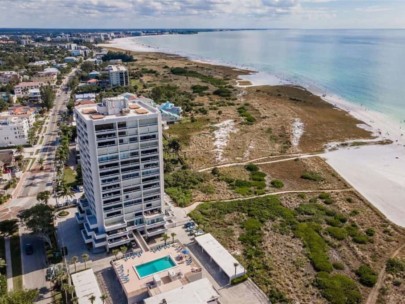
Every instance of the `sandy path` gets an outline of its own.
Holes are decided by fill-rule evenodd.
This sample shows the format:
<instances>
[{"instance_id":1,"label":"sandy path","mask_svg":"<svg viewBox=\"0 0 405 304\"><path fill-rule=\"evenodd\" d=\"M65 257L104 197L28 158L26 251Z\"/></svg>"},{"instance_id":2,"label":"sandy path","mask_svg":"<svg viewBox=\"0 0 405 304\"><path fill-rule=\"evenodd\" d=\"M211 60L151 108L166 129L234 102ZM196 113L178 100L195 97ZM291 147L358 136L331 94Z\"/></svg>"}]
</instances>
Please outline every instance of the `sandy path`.
<instances>
[{"instance_id":1,"label":"sandy path","mask_svg":"<svg viewBox=\"0 0 405 304\"><path fill-rule=\"evenodd\" d=\"M343 189L321 190L292 190L275 192L271 193L267 193L260 195L253 196L247 197L236 198L236 199L223 200L217 201L219 200L211 201L196 202L192 205L184 208L183 209L187 214L191 212L197 207L201 204L207 202L232 202L237 201L248 200L258 198L260 198L273 195L290 194L299 193L336 193L349 192L356 191L352 188L345 188L347 189Z\"/></svg>"},{"instance_id":2,"label":"sandy path","mask_svg":"<svg viewBox=\"0 0 405 304\"><path fill-rule=\"evenodd\" d=\"M384 266L381 270L378 276L378 279L376 284L371 291L367 299L366 304L374 304L377 302L379 291L381 287L384 282L386 271L386 267L384 264ZM400 252L404 247L405 249L405 244L404 244L396 250L390 257L391 258L395 258Z\"/></svg>"}]
</instances>

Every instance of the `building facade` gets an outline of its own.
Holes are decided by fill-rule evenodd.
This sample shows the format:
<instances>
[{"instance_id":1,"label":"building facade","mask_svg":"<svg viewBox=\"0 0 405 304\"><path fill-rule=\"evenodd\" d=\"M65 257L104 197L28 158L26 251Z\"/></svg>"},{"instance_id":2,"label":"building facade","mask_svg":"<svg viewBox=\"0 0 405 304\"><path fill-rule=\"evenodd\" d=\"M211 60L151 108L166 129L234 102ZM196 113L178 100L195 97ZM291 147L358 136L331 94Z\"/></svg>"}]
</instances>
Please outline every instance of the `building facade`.
<instances>
[{"instance_id":1,"label":"building facade","mask_svg":"<svg viewBox=\"0 0 405 304\"><path fill-rule=\"evenodd\" d=\"M110 85L111 87L122 86L128 86L129 84L129 77L128 70L125 66L119 65L111 65L107 67L107 68L109 75L109 79Z\"/></svg>"},{"instance_id":2,"label":"building facade","mask_svg":"<svg viewBox=\"0 0 405 304\"><path fill-rule=\"evenodd\" d=\"M21 78L19 74L17 72L13 71L0 71L0 85L6 85L11 82L19 82Z\"/></svg>"},{"instance_id":3,"label":"building facade","mask_svg":"<svg viewBox=\"0 0 405 304\"><path fill-rule=\"evenodd\" d=\"M37 82L22 82L14 87L14 91L16 96L21 98L26 97L28 97L30 94L30 90L38 89L39 90L42 84L43 83Z\"/></svg>"},{"instance_id":4,"label":"building facade","mask_svg":"<svg viewBox=\"0 0 405 304\"><path fill-rule=\"evenodd\" d=\"M35 121L35 115L33 110L22 111L16 109L6 112L0 113L0 146L4 147L21 145L25 145L29 143L29 131Z\"/></svg>"},{"instance_id":5,"label":"building facade","mask_svg":"<svg viewBox=\"0 0 405 304\"><path fill-rule=\"evenodd\" d=\"M95 249L108 249L132 242L137 237L151 237L165 232L163 174L163 164L161 115L159 111L140 98L131 98L120 96L112 98L106 98L99 104L90 104L80 105L75 108L78 146L80 154L83 177L83 185L86 199L80 201L76 218L79 223L83 225L82 234L84 241Z\"/></svg>"}]
</instances>

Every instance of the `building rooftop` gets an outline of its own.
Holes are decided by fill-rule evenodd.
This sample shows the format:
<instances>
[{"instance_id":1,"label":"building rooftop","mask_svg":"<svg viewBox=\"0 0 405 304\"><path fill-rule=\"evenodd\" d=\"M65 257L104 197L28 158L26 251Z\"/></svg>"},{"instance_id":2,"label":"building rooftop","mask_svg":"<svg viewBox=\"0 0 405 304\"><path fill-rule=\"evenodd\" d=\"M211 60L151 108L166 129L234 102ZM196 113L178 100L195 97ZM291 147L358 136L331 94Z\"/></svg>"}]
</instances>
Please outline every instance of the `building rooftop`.
<instances>
[{"instance_id":1,"label":"building rooftop","mask_svg":"<svg viewBox=\"0 0 405 304\"><path fill-rule=\"evenodd\" d=\"M16 87L24 87L39 86L42 84L38 82L22 82L15 86Z\"/></svg>"},{"instance_id":2,"label":"building rooftop","mask_svg":"<svg viewBox=\"0 0 405 304\"><path fill-rule=\"evenodd\" d=\"M92 269L82 271L72 274L72 281L75 288L75 292L78 299L78 304L90 304L92 303L89 299L93 294L95 298L94 304L102 304L102 300L100 298L102 294L98 285L96 277Z\"/></svg>"},{"instance_id":3,"label":"building rooftop","mask_svg":"<svg viewBox=\"0 0 405 304\"><path fill-rule=\"evenodd\" d=\"M127 71L127 68L125 66L121 65L110 65L105 68L109 71L115 72L122 71Z\"/></svg>"},{"instance_id":4,"label":"building rooftop","mask_svg":"<svg viewBox=\"0 0 405 304\"><path fill-rule=\"evenodd\" d=\"M223 271L229 278L237 277L245 274L245 269L210 233L195 237L195 240L203 249L215 262ZM238 264L235 271L234 263Z\"/></svg>"},{"instance_id":5,"label":"building rooftop","mask_svg":"<svg viewBox=\"0 0 405 304\"><path fill-rule=\"evenodd\" d=\"M144 302L146 304L159 304L163 303L170 304L205 304L209 303L213 304L218 302L214 301L219 298L219 295L207 278L203 278L198 280L164 293L145 299Z\"/></svg>"},{"instance_id":6,"label":"building rooftop","mask_svg":"<svg viewBox=\"0 0 405 304\"><path fill-rule=\"evenodd\" d=\"M97 104L88 102L82 103L78 103L76 106L76 111L81 114L84 119L98 120L128 116L128 117L145 115L152 114L156 114L160 112L157 109L151 105L151 100L141 97L137 97L132 94L124 94L116 97L104 98L102 102Z\"/></svg>"}]
</instances>

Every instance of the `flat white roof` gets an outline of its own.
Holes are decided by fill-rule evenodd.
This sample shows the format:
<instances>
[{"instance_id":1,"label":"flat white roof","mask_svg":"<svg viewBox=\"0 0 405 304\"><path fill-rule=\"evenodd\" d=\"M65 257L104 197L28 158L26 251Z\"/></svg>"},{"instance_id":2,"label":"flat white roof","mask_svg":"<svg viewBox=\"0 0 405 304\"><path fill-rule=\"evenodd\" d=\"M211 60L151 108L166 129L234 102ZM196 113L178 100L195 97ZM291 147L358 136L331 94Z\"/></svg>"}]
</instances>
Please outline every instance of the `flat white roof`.
<instances>
[{"instance_id":1,"label":"flat white roof","mask_svg":"<svg viewBox=\"0 0 405 304\"><path fill-rule=\"evenodd\" d=\"M241 276L245 273L245 269L210 233L195 237L196 241L203 249L215 262L223 271L230 279ZM235 274L235 268L234 263L237 263L238 265L236 268L236 277Z\"/></svg>"},{"instance_id":2,"label":"flat white roof","mask_svg":"<svg viewBox=\"0 0 405 304\"><path fill-rule=\"evenodd\" d=\"M218 299L219 295L207 278L202 278L202 279L195 281L172 290L146 299L144 301L145 304L159 304L163 303L172 304L207 304L211 300ZM163 302L164 299L167 302Z\"/></svg>"},{"instance_id":3,"label":"flat white roof","mask_svg":"<svg viewBox=\"0 0 405 304\"><path fill-rule=\"evenodd\" d=\"M72 279L76 294L78 298L78 304L91 304L89 299L93 294L96 298L93 304L102 304L102 300L100 298L102 294L99 287L96 277L92 269L81 271L72 275Z\"/></svg>"}]
</instances>

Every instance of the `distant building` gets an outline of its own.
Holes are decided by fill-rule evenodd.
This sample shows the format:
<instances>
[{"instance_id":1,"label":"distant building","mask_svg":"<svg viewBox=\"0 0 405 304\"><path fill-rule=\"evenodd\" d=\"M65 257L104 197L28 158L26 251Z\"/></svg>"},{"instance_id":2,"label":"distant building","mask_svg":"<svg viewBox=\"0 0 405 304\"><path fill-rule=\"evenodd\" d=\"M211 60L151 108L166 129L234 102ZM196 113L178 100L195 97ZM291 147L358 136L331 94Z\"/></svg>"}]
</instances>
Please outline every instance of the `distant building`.
<instances>
[{"instance_id":1,"label":"distant building","mask_svg":"<svg viewBox=\"0 0 405 304\"><path fill-rule=\"evenodd\" d=\"M43 83L53 85L56 83L57 79L57 73L53 72L45 71L41 72L39 72L33 76L31 78L32 81L35 82Z\"/></svg>"},{"instance_id":2,"label":"distant building","mask_svg":"<svg viewBox=\"0 0 405 304\"><path fill-rule=\"evenodd\" d=\"M82 94L75 94L75 102L77 102L81 100L95 100L96 98L96 93L86 93Z\"/></svg>"},{"instance_id":3,"label":"distant building","mask_svg":"<svg viewBox=\"0 0 405 304\"><path fill-rule=\"evenodd\" d=\"M19 82L20 80L20 76L17 72L13 71L0 71L0 84L2 85L6 85L11 82Z\"/></svg>"},{"instance_id":4,"label":"distant building","mask_svg":"<svg viewBox=\"0 0 405 304\"><path fill-rule=\"evenodd\" d=\"M129 75L128 70L125 66L121 65L109 65L107 68L109 75L109 79L110 85L111 87L122 86L128 86L129 84Z\"/></svg>"},{"instance_id":5,"label":"distant building","mask_svg":"<svg viewBox=\"0 0 405 304\"><path fill-rule=\"evenodd\" d=\"M168 101L160 105L159 109L162 114L162 120L168 123L172 122L176 122L180 120L181 118L182 108L176 106L172 103Z\"/></svg>"},{"instance_id":6,"label":"distant building","mask_svg":"<svg viewBox=\"0 0 405 304\"><path fill-rule=\"evenodd\" d=\"M28 93L28 98L30 102L40 102L41 100L41 96L40 89L30 89Z\"/></svg>"},{"instance_id":7,"label":"distant building","mask_svg":"<svg viewBox=\"0 0 405 304\"><path fill-rule=\"evenodd\" d=\"M46 66L50 64L50 62L46 60L42 60L44 61L38 61L32 62L27 65L31 66Z\"/></svg>"},{"instance_id":8,"label":"distant building","mask_svg":"<svg viewBox=\"0 0 405 304\"><path fill-rule=\"evenodd\" d=\"M8 103L15 103L17 99L15 95L5 92L0 92L0 100L1 100Z\"/></svg>"},{"instance_id":9,"label":"distant building","mask_svg":"<svg viewBox=\"0 0 405 304\"><path fill-rule=\"evenodd\" d=\"M109 63L113 65L118 64L122 64L122 59L111 59L110 61L109 59Z\"/></svg>"},{"instance_id":10,"label":"distant building","mask_svg":"<svg viewBox=\"0 0 405 304\"><path fill-rule=\"evenodd\" d=\"M42 85L42 83L38 82L22 82L14 87L14 91L16 96L21 98L30 96L29 95L29 90L36 89L40 89L40 88Z\"/></svg>"},{"instance_id":11,"label":"distant building","mask_svg":"<svg viewBox=\"0 0 405 304\"><path fill-rule=\"evenodd\" d=\"M65 57L64 60L65 63L74 63L78 62L78 59L74 57Z\"/></svg>"},{"instance_id":12,"label":"distant building","mask_svg":"<svg viewBox=\"0 0 405 304\"><path fill-rule=\"evenodd\" d=\"M97 71L93 71L89 73L88 76L93 79L96 78L100 77L101 73Z\"/></svg>"},{"instance_id":13,"label":"distant building","mask_svg":"<svg viewBox=\"0 0 405 304\"><path fill-rule=\"evenodd\" d=\"M0 113L0 146L3 147L20 145L24 145L28 144L28 136L30 128L32 127L35 120L35 115L33 109L27 110L26 107L16 107L9 111Z\"/></svg>"},{"instance_id":14,"label":"distant building","mask_svg":"<svg viewBox=\"0 0 405 304\"><path fill-rule=\"evenodd\" d=\"M71 56L77 57L79 56L83 56L84 52L82 50L74 49L76 50L71 50L70 52Z\"/></svg>"}]
</instances>

